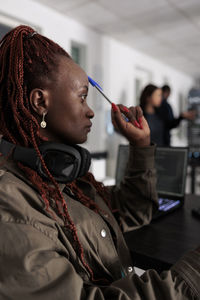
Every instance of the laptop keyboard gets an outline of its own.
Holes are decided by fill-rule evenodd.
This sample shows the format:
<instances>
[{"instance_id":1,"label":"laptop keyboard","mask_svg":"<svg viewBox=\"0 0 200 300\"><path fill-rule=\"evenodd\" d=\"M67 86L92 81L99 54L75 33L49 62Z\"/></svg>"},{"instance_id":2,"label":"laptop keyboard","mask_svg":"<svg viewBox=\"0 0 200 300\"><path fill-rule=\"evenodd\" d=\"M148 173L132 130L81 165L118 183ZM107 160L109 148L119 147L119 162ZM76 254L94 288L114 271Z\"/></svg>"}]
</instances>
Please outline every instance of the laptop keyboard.
<instances>
[{"instance_id":1,"label":"laptop keyboard","mask_svg":"<svg viewBox=\"0 0 200 300\"><path fill-rule=\"evenodd\" d=\"M164 198L159 198L159 210L162 211L167 211L176 206L180 204L180 200L175 200Z\"/></svg>"}]
</instances>

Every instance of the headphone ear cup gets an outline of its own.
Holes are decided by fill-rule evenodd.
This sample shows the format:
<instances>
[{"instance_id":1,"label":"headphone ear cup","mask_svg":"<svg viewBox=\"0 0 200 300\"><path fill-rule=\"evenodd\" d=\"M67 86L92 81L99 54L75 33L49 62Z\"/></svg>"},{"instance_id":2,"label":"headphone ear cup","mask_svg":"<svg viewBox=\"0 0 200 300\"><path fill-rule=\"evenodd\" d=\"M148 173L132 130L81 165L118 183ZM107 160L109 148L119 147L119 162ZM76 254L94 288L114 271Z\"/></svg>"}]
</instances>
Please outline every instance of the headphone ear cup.
<instances>
[{"instance_id":1,"label":"headphone ear cup","mask_svg":"<svg viewBox=\"0 0 200 300\"><path fill-rule=\"evenodd\" d=\"M56 181L65 183L70 182L77 178L85 175L88 171L90 167L91 161L91 157L90 152L86 149L79 146L70 146L57 143L47 142L42 144L39 148L42 156L46 164L52 175ZM8 155L13 150L12 156L13 160L20 162L26 165L36 171L42 177L49 180L48 176L43 168L40 160L34 148L28 148L19 146L2 139L0 141L0 151L4 156Z\"/></svg>"},{"instance_id":2,"label":"headphone ear cup","mask_svg":"<svg viewBox=\"0 0 200 300\"><path fill-rule=\"evenodd\" d=\"M79 172L78 177L81 177L85 175L89 170L91 163L91 156L90 152L86 149L82 147L78 146L77 145L78 149L78 150L81 156L81 166Z\"/></svg>"}]
</instances>

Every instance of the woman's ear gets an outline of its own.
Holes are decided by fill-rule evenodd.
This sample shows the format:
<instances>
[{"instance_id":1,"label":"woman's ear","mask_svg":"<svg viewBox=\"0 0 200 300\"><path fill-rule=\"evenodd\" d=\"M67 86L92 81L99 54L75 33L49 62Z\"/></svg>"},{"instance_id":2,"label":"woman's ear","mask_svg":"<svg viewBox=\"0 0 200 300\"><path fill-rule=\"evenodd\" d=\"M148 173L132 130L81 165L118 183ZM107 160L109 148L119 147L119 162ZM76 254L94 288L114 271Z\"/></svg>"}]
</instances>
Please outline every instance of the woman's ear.
<instances>
[{"instance_id":1,"label":"woman's ear","mask_svg":"<svg viewBox=\"0 0 200 300\"><path fill-rule=\"evenodd\" d=\"M30 99L30 104L32 108L37 114L41 116L42 115L48 111L49 105L49 94L47 90L39 89L40 88L35 88L30 92L29 101Z\"/></svg>"}]
</instances>

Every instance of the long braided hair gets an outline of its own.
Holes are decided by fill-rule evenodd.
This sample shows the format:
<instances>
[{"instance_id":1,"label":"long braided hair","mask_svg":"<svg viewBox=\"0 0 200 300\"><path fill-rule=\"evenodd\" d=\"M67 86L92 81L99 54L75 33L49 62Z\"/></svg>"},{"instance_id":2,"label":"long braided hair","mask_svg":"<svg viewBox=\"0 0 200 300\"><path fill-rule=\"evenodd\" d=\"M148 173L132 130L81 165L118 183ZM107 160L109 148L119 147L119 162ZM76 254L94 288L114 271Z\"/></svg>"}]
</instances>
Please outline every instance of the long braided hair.
<instances>
[{"instance_id":1,"label":"long braided hair","mask_svg":"<svg viewBox=\"0 0 200 300\"><path fill-rule=\"evenodd\" d=\"M55 216L50 208L51 204L51 200L53 197L56 210L62 218L66 227L72 235L77 252L83 264L89 273L92 281L99 281L94 278L92 270L85 260L84 255L84 250L79 240L75 225L68 212L67 204L63 197L58 184L49 171L42 157L38 146L45 141L44 137L40 135L38 122L31 110L29 102L29 94L31 90L37 87L44 88L47 84L55 79L55 74L58 67L58 57L61 56L71 59L68 53L56 43L49 39L39 34L35 34L34 30L27 26L22 25L15 28L5 35L0 44L0 134L9 141L15 144L27 147L34 147L44 169L53 185L50 185L39 176L35 171L20 163L18 163L19 168L22 169L39 192L45 204L45 208L54 218ZM75 181L68 185L76 196L77 200L98 214L100 210L96 203L82 192ZM104 186L95 180L92 174L87 173L84 179L90 182L95 188L97 192L106 201L106 192Z\"/></svg>"}]
</instances>

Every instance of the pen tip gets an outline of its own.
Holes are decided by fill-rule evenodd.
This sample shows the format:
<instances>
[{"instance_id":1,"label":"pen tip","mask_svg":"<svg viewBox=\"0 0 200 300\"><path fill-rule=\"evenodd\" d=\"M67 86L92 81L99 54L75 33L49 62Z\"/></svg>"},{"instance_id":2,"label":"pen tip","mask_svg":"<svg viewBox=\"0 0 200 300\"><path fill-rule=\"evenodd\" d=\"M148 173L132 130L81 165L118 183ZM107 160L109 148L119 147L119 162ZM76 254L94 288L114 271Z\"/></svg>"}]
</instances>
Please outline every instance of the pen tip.
<instances>
[{"instance_id":1,"label":"pen tip","mask_svg":"<svg viewBox=\"0 0 200 300\"><path fill-rule=\"evenodd\" d=\"M103 90L100 85L89 76L88 75L88 80L90 84L94 87L98 87L99 89Z\"/></svg>"}]
</instances>

